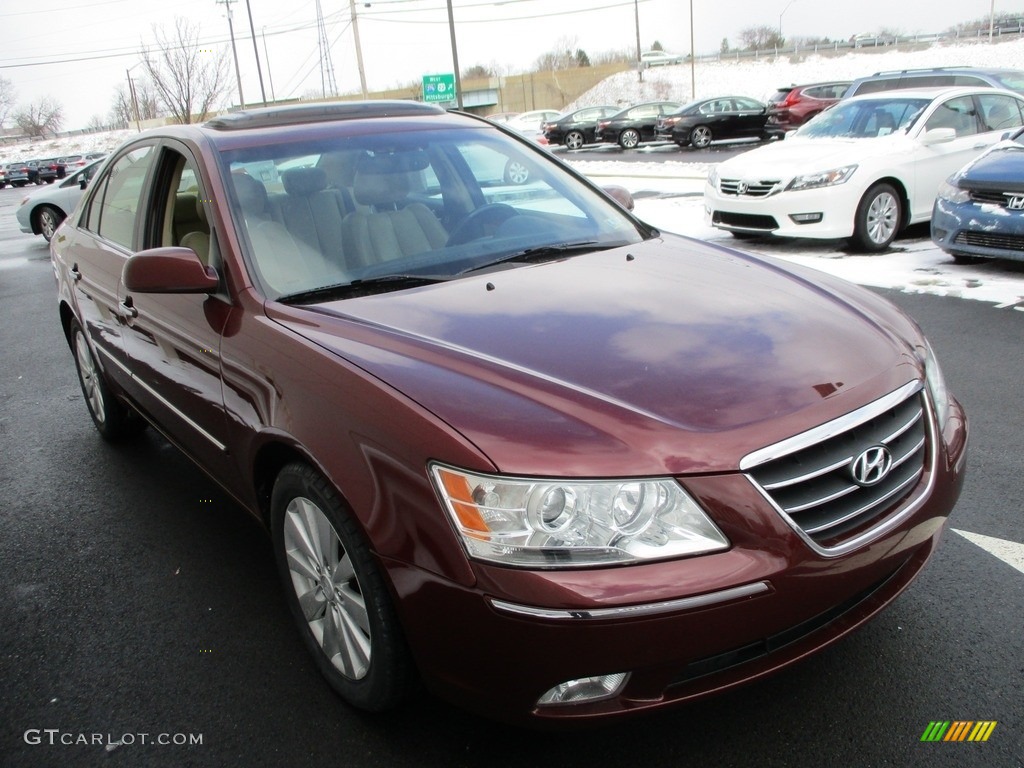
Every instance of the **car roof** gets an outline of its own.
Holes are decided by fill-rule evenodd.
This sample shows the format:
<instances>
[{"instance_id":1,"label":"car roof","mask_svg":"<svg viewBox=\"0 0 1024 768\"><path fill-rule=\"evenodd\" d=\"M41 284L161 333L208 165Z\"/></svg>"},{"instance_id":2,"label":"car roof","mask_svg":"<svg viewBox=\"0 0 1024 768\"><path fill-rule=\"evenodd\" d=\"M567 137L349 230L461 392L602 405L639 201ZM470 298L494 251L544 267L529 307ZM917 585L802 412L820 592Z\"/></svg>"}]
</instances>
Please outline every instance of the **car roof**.
<instances>
[{"instance_id":1,"label":"car roof","mask_svg":"<svg viewBox=\"0 0 1024 768\"><path fill-rule=\"evenodd\" d=\"M926 98L930 100L945 96L968 95L976 94L981 95L1001 94L1023 98L1020 93L1004 89L979 86L965 86L949 87L937 86L935 87L893 89L857 95L844 100L845 101L854 102L875 100L917 98Z\"/></svg>"}]
</instances>

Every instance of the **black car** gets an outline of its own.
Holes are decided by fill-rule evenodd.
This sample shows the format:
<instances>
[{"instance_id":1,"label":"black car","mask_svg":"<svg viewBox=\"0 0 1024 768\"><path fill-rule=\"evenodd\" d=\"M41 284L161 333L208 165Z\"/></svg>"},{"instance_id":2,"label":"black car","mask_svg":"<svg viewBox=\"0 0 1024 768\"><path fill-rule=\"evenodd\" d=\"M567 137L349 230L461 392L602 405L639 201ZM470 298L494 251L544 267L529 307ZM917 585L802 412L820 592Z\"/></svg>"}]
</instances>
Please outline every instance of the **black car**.
<instances>
[{"instance_id":1,"label":"black car","mask_svg":"<svg viewBox=\"0 0 1024 768\"><path fill-rule=\"evenodd\" d=\"M55 159L32 160L28 162L29 168L34 168L36 174L35 183L39 184L48 183L53 183L56 179L65 177L66 173L66 166Z\"/></svg>"},{"instance_id":2,"label":"black car","mask_svg":"<svg viewBox=\"0 0 1024 768\"><path fill-rule=\"evenodd\" d=\"M36 169L24 161L16 161L8 164L6 168L7 176L7 182L14 187L22 187L30 183L36 183L38 178L38 173Z\"/></svg>"},{"instance_id":3,"label":"black car","mask_svg":"<svg viewBox=\"0 0 1024 768\"><path fill-rule=\"evenodd\" d=\"M633 149L642 142L652 142L657 138L655 132L658 119L680 109L681 105L675 102L660 101L640 104L627 108L612 116L599 121L595 135L596 142L618 143L623 149Z\"/></svg>"},{"instance_id":4,"label":"black car","mask_svg":"<svg viewBox=\"0 0 1024 768\"><path fill-rule=\"evenodd\" d=\"M753 138L765 140L771 138L784 136L784 131L766 125L768 118L767 106L753 98L738 96L726 96L692 102L677 111L658 119L656 134L660 139L671 140L681 147L690 146L697 148L707 147L712 141Z\"/></svg>"},{"instance_id":5,"label":"black car","mask_svg":"<svg viewBox=\"0 0 1024 768\"><path fill-rule=\"evenodd\" d=\"M587 144L596 143L595 134L599 120L610 117L621 111L621 107L605 105L586 107L561 115L553 120L545 122L542 126L542 131L550 145L563 145L569 149L578 149Z\"/></svg>"}]
</instances>

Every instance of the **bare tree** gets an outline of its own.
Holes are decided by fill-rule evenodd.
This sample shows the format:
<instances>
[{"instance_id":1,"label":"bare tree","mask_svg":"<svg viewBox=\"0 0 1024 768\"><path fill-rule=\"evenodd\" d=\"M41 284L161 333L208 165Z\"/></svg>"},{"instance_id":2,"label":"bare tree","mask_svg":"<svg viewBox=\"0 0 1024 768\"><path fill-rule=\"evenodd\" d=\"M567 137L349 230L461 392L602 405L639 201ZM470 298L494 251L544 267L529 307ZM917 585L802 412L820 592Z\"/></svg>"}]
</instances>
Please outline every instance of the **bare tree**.
<instances>
[{"instance_id":1,"label":"bare tree","mask_svg":"<svg viewBox=\"0 0 1024 768\"><path fill-rule=\"evenodd\" d=\"M13 114L13 119L16 126L25 134L32 137L43 137L49 134L54 135L63 126L63 107L51 97L44 97L39 100L20 109Z\"/></svg>"},{"instance_id":2,"label":"bare tree","mask_svg":"<svg viewBox=\"0 0 1024 768\"><path fill-rule=\"evenodd\" d=\"M168 35L162 27L154 26L154 33L157 43L154 49L144 48L141 54L148 78L154 88L159 102L169 115L182 124L204 121L211 112L218 107L228 87L229 71L226 52L217 53L200 47L198 40L198 29L186 19L177 16L173 32Z\"/></svg>"},{"instance_id":3,"label":"bare tree","mask_svg":"<svg viewBox=\"0 0 1024 768\"><path fill-rule=\"evenodd\" d=\"M763 50L784 47L785 39L781 36L776 28L768 25L761 25L746 28L740 31L739 37L742 44L747 50Z\"/></svg>"},{"instance_id":4,"label":"bare tree","mask_svg":"<svg viewBox=\"0 0 1024 768\"><path fill-rule=\"evenodd\" d=\"M5 78L0 77L0 128L3 128L15 104L15 90L11 81Z\"/></svg>"},{"instance_id":5,"label":"bare tree","mask_svg":"<svg viewBox=\"0 0 1024 768\"><path fill-rule=\"evenodd\" d=\"M554 49L538 57L535 66L538 71L552 71L576 68L580 66L590 66L590 60L586 53L577 46L577 37L564 36L556 41ZM585 65L580 62L587 61Z\"/></svg>"},{"instance_id":6,"label":"bare tree","mask_svg":"<svg viewBox=\"0 0 1024 768\"><path fill-rule=\"evenodd\" d=\"M143 121L154 119L160 116L159 100L156 91L147 79L140 78L133 81L138 109L138 118ZM125 125L134 123L136 119L135 106L132 101L131 94L126 86L120 85L115 90L109 113L111 123Z\"/></svg>"}]
</instances>

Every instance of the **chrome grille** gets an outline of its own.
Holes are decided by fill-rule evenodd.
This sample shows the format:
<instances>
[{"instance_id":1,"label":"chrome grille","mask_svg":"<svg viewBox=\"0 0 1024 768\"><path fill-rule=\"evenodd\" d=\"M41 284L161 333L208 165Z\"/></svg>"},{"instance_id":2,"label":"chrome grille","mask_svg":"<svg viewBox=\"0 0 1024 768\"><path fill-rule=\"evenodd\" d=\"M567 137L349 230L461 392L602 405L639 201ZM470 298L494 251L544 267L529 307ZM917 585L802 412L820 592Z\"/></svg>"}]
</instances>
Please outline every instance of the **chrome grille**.
<instances>
[{"instance_id":1,"label":"chrome grille","mask_svg":"<svg viewBox=\"0 0 1024 768\"><path fill-rule=\"evenodd\" d=\"M795 527L820 548L828 550L864 533L889 515L890 510L909 494L922 477L926 463L928 430L923 396L918 384L897 400L890 396L859 410L849 424L840 418L838 431L825 427L810 431L816 437L809 445L797 439L779 444L777 452L770 448L751 455L765 457L744 467L749 476ZM858 457L883 445L892 459L891 468L880 482L869 484L855 480L855 463Z\"/></svg>"},{"instance_id":2,"label":"chrome grille","mask_svg":"<svg viewBox=\"0 0 1024 768\"><path fill-rule=\"evenodd\" d=\"M996 191L975 189L977 190L970 190L970 199L974 202L986 204L992 204L1000 206L1006 206L1008 198L1002 192Z\"/></svg>"},{"instance_id":3,"label":"chrome grille","mask_svg":"<svg viewBox=\"0 0 1024 768\"><path fill-rule=\"evenodd\" d=\"M1024 191L1020 192L1015 192L977 189L973 189L969 191L971 201L981 204L987 204L996 205L1002 207L1010 207L1011 200L1018 200L1024 196ZM1018 207L1013 210L1020 210Z\"/></svg>"},{"instance_id":4,"label":"chrome grille","mask_svg":"<svg viewBox=\"0 0 1024 768\"><path fill-rule=\"evenodd\" d=\"M776 191L776 187L780 184L780 180L745 181L738 179L723 179L719 183L719 190L724 195L758 197L766 197Z\"/></svg>"}]
</instances>

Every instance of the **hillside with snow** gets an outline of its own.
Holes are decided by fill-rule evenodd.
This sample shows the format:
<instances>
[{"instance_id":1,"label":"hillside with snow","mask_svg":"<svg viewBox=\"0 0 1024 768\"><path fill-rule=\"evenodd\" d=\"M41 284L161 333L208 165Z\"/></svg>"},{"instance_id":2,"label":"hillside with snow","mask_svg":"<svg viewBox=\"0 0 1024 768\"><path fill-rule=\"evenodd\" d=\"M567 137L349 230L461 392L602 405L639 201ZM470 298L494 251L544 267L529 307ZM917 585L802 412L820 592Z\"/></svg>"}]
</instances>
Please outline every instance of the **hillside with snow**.
<instances>
[{"instance_id":1,"label":"hillside with snow","mask_svg":"<svg viewBox=\"0 0 1024 768\"><path fill-rule=\"evenodd\" d=\"M680 101L724 95L743 95L764 100L780 87L832 80L851 80L880 71L947 66L999 67L1024 70L1024 38L1005 42L985 43L947 42L909 49L895 46L877 48L832 50L766 57L755 60L726 57L719 61L696 61L693 70L697 93L691 95L691 68L689 63L645 70L643 82L638 82L638 74L632 71L619 73L605 80L579 97L569 108L597 104L626 104L663 99Z\"/></svg>"}]
</instances>

